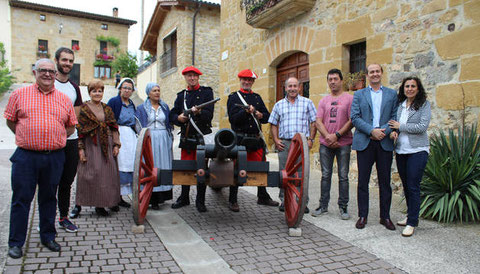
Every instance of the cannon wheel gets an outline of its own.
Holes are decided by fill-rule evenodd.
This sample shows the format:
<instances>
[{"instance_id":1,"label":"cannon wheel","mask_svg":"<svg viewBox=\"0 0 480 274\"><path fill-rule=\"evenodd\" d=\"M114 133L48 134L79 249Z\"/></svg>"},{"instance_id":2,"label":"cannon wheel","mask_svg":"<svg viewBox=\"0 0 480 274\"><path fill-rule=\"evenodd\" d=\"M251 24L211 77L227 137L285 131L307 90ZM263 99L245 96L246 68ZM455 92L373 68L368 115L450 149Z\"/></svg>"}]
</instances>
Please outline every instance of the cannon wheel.
<instances>
[{"instance_id":1,"label":"cannon wheel","mask_svg":"<svg viewBox=\"0 0 480 274\"><path fill-rule=\"evenodd\" d=\"M298 132L294 137L291 142L285 167L285 170L282 170L282 176L284 192L284 198L285 216L287 224L289 228L296 228L301 223L306 206L308 194L309 172L309 150L307 140L304 134Z\"/></svg>"},{"instance_id":2,"label":"cannon wheel","mask_svg":"<svg viewBox=\"0 0 480 274\"><path fill-rule=\"evenodd\" d=\"M138 139L136 148L133 177L133 212L134 220L137 225L143 224L145 219L153 189L153 187L157 185L157 168L154 167L154 161L149 129L145 128L140 133Z\"/></svg>"}]
</instances>

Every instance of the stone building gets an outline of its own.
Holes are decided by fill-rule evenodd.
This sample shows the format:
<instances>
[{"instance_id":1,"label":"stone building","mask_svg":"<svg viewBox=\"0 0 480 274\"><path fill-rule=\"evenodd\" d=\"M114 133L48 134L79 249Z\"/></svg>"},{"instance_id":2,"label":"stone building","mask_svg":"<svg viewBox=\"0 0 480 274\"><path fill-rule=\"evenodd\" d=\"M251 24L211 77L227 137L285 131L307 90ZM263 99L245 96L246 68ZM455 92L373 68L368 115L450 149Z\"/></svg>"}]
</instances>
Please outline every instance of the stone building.
<instances>
[{"instance_id":1,"label":"stone building","mask_svg":"<svg viewBox=\"0 0 480 274\"><path fill-rule=\"evenodd\" d=\"M200 78L200 85L213 87L214 92L218 95L219 80L220 42L220 5L205 1L189 0L171 1L159 0L150 21L140 48L147 51L155 58L151 66L137 76L139 92L139 96L146 98L144 91L146 83L151 81L159 83L163 99L172 107L178 92L187 87L181 72L185 67L193 65L200 69L203 74ZM218 121L218 113L213 117ZM217 102L216 111L219 104Z\"/></svg>"},{"instance_id":2,"label":"stone building","mask_svg":"<svg viewBox=\"0 0 480 274\"><path fill-rule=\"evenodd\" d=\"M96 78L102 79L108 84L114 84L114 74L111 68L111 63L118 52L127 50L128 44L128 32L129 26L135 24L135 21L118 18L118 9L114 8L112 16L107 16L56 7L15 0L10 0L11 34L11 58L12 70L18 82L33 82L32 66L38 58L54 59L55 51L62 46L73 49L75 53L75 63L70 77L78 83L83 85Z\"/></svg>"},{"instance_id":3,"label":"stone building","mask_svg":"<svg viewBox=\"0 0 480 274\"><path fill-rule=\"evenodd\" d=\"M457 128L463 119L469 124L480 119L480 46L480 0L415 0L411 1L362 0L346 1L324 0L237 0L221 2L221 31L220 91L225 100L229 93L238 89L237 72L248 67L260 74L253 89L262 95L270 110L276 101L283 97L283 82L287 76L297 76L302 83L303 94L311 98L316 105L327 92L326 73L330 68L338 68L345 72L354 72L364 69L365 65L373 62L381 64L385 70L383 84L397 90L404 76L415 74L421 78L426 88L433 112L430 133L439 128ZM220 126L227 127L229 121L223 121ZM224 118L226 110L224 106L220 112Z\"/></svg>"}]
</instances>

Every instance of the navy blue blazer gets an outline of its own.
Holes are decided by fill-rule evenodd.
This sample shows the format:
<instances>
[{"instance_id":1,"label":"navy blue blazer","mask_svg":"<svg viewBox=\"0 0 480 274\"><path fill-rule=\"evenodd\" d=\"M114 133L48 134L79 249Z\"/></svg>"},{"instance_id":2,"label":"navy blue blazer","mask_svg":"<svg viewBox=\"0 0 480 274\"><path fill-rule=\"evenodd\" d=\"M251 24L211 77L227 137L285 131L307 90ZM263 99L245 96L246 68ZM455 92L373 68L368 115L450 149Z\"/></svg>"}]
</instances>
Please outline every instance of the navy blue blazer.
<instances>
[{"instance_id":1,"label":"navy blue blazer","mask_svg":"<svg viewBox=\"0 0 480 274\"><path fill-rule=\"evenodd\" d=\"M352 149L362 151L366 149L370 141L370 134L373 129L373 115L372 102L369 87L364 88L355 92L351 108L351 120L355 128L355 132L353 138ZM390 88L382 87L382 100L380 112L380 128L385 129L386 137L380 141L382 148L387 151L393 151L394 147L393 142L389 137L389 135L392 131L388 125L388 120L397 120L398 99L396 91Z\"/></svg>"}]
</instances>

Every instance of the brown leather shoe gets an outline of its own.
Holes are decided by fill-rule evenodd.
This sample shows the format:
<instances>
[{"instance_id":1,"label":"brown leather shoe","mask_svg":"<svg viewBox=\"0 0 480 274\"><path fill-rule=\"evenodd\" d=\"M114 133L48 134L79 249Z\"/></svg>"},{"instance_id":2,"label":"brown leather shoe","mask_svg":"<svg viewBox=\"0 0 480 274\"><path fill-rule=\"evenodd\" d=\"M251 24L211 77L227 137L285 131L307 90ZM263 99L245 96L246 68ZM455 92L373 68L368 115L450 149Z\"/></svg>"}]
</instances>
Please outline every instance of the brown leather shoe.
<instances>
[{"instance_id":1,"label":"brown leather shoe","mask_svg":"<svg viewBox=\"0 0 480 274\"><path fill-rule=\"evenodd\" d=\"M274 206L279 206L279 203L271 199L259 199L258 201L257 199L257 204L261 205Z\"/></svg>"},{"instance_id":2,"label":"brown leather shoe","mask_svg":"<svg viewBox=\"0 0 480 274\"><path fill-rule=\"evenodd\" d=\"M380 224L384 225L388 230L394 230L396 229L393 223L390 219L380 219Z\"/></svg>"},{"instance_id":3,"label":"brown leather shoe","mask_svg":"<svg viewBox=\"0 0 480 274\"><path fill-rule=\"evenodd\" d=\"M356 223L355 227L358 229L363 229L367 223L367 218L365 217L360 217Z\"/></svg>"},{"instance_id":4,"label":"brown leather shoe","mask_svg":"<svg viewBox=\"0 0 480 274\"><path fill-rule=\"evenodd\" d=\"M234 202L236 203L229 203L229 209L234 212L239 212L239 207L238 203Z\"/></svg>"}]
</instances>

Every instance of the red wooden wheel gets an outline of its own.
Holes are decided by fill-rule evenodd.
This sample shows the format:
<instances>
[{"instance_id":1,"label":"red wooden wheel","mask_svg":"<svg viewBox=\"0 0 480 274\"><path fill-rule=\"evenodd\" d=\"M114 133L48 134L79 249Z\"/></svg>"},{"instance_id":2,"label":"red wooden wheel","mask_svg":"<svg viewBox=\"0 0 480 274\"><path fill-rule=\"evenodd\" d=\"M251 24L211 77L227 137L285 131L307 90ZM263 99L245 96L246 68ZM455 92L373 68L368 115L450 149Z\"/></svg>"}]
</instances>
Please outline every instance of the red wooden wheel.
<instances>
[{"instance_id":1,"label":"red wooden wheel","mask_svg":"<svg viewBox=\"0 0 480 274\"><path fill-rule=\"evenodd\" d=\"M287 224L289 228L296 227L300 224L303 217L306 206L308 194L309 170L309 150L307 140L304 134L298 132L294 137L291 142L285 167L282 171L282 186L284 189L284 198L285 216Z\"/></svg>"},{"instance_id":2,"label":"red wooden wheel","mask_svg":"<svg viewBox=\"0 0 480 274\"><path fill-rule=\"evenodd\" d=\"M145 219L153 189L157 184L157 168L154 167L154 163L152 147L150 134L148 128L144 128L140 133L138 138L135 157L133 179L133 212L134 220L137 225L143 224Z\"/></svg>"}]
</instances>

